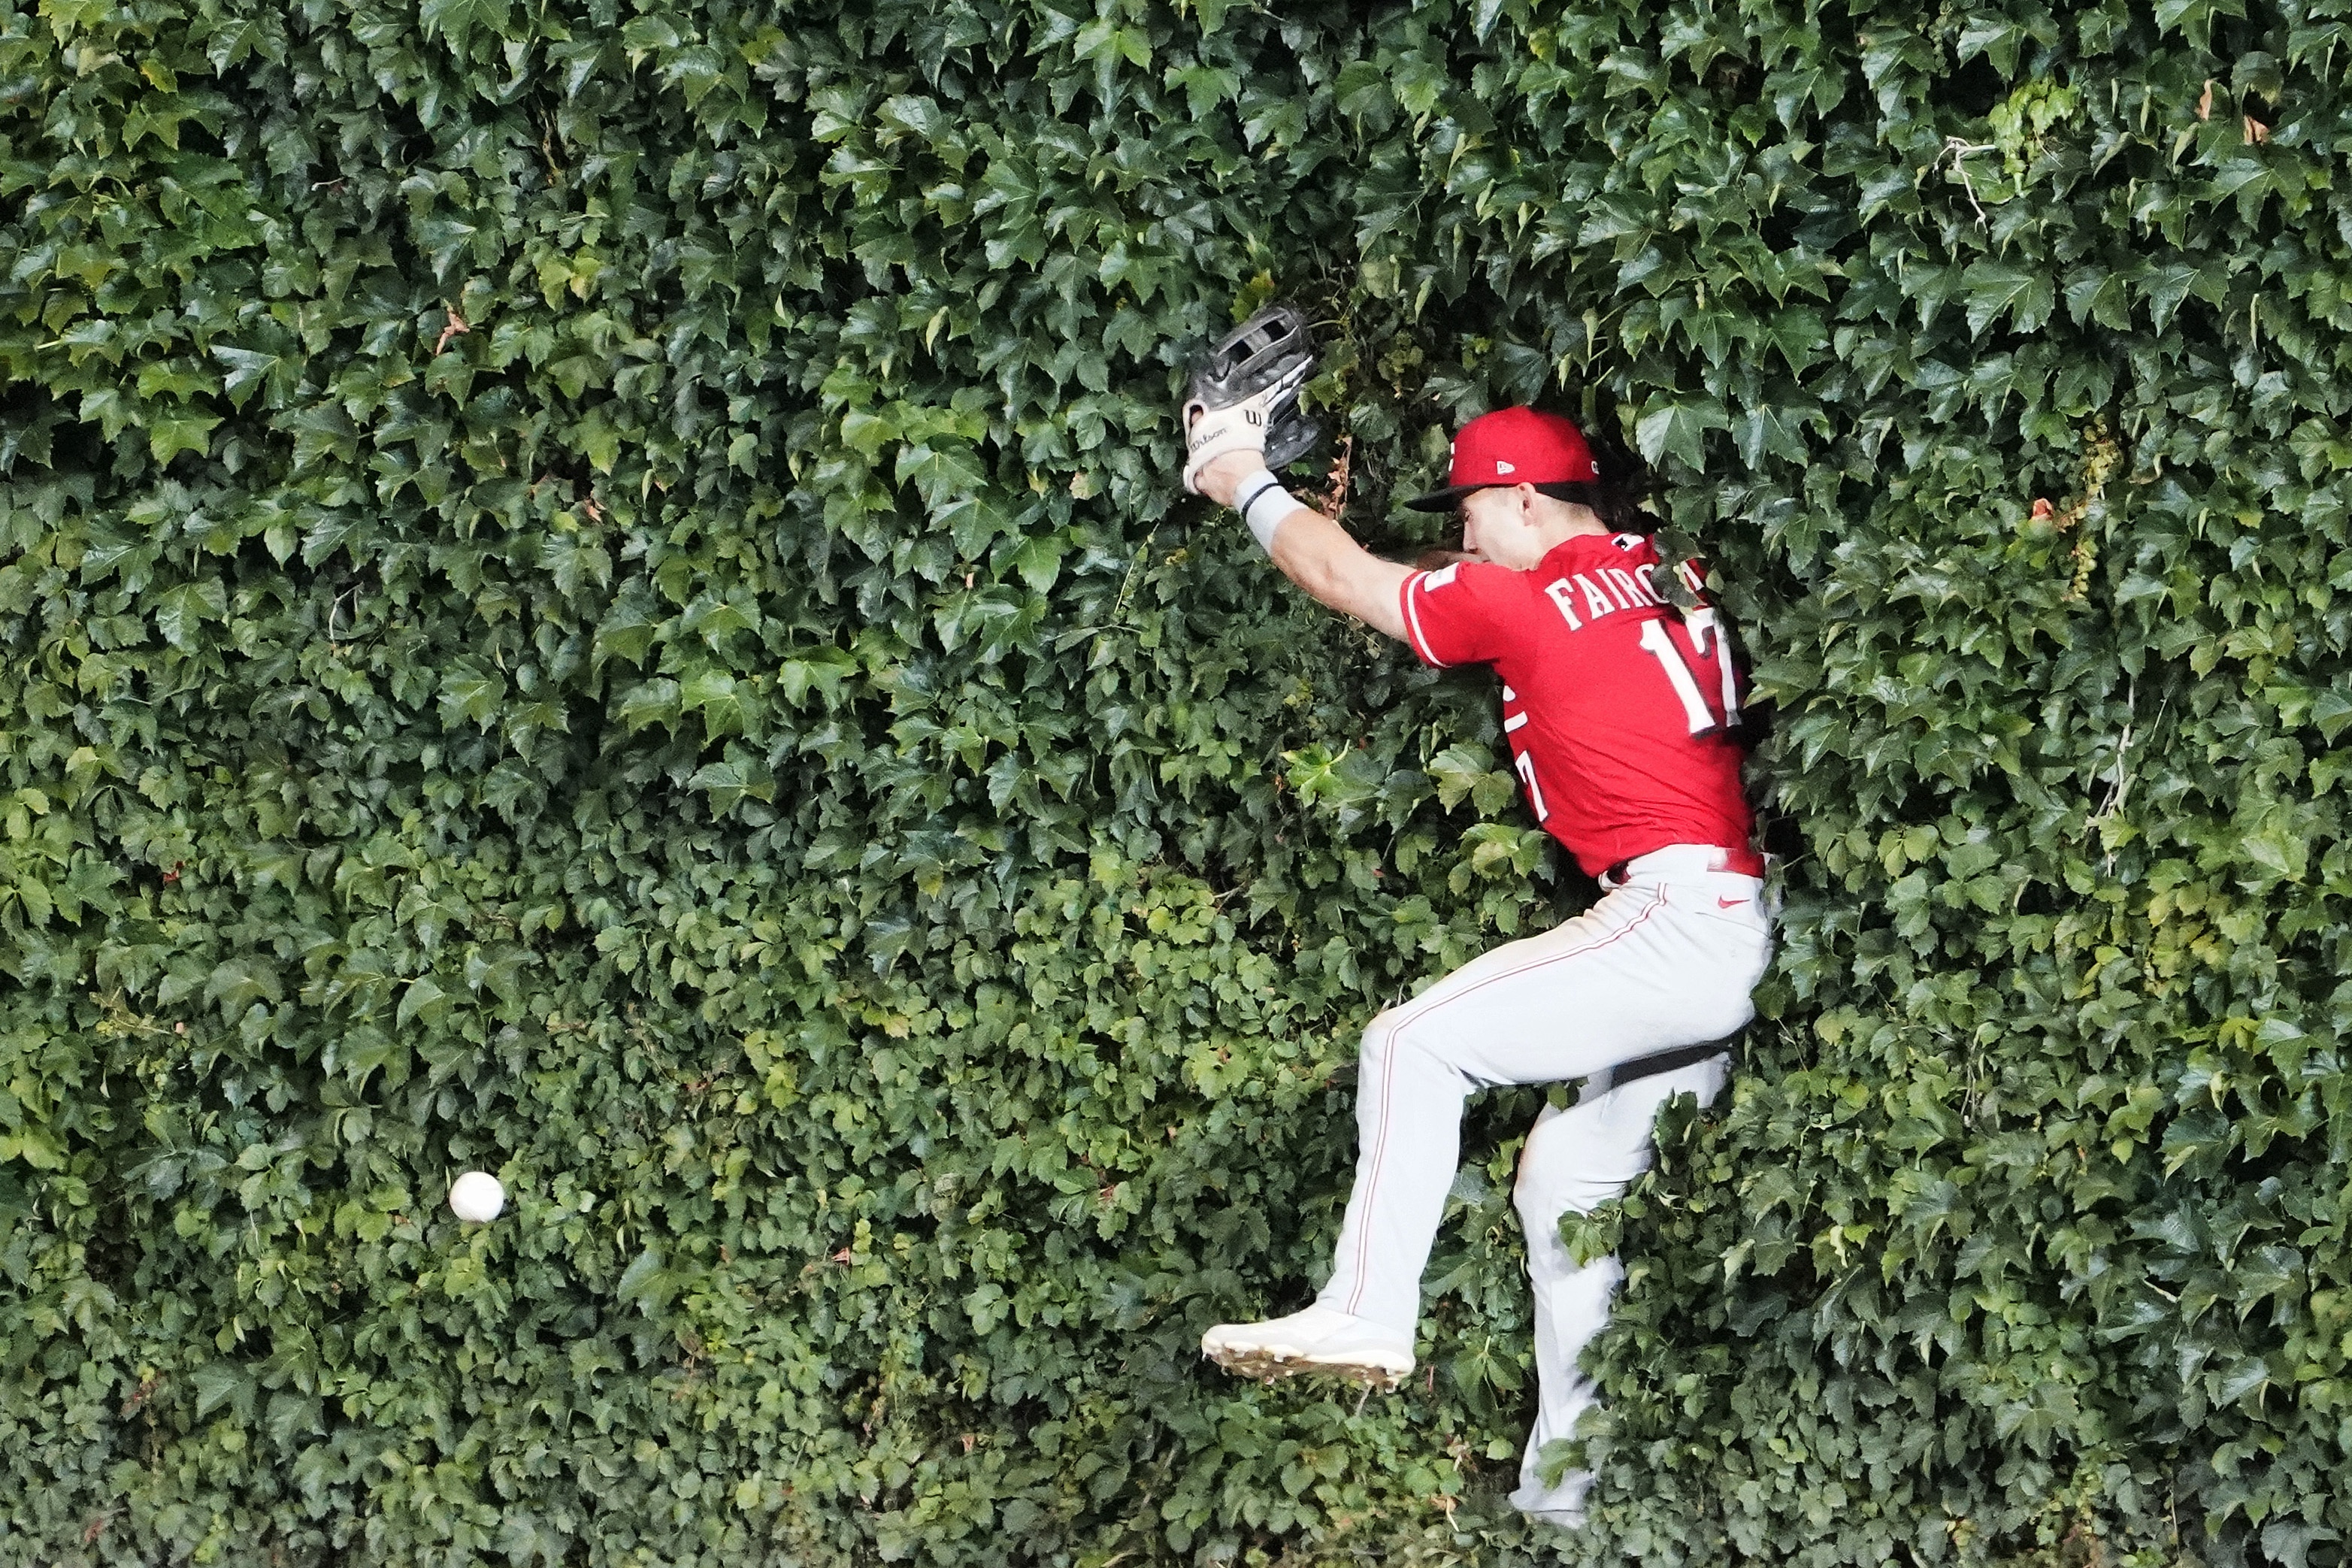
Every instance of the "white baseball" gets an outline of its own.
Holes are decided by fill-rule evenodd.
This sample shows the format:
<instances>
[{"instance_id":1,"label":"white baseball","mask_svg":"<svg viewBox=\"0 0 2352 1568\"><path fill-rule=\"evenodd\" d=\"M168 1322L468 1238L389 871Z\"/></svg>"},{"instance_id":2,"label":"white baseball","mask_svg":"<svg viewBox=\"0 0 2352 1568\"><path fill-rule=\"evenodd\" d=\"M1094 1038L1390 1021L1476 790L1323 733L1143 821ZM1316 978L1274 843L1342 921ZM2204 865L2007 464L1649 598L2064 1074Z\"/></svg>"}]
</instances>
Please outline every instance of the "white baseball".
<instances>
[{"instance_id":1,"label":"white baseball","mask_svg":"<svg viewBox=\"0 0 2352 1568\"><path fill-rule=\"evenodd\" d=\"M496 1175L481 1171L468 1171L458 1177L451 1187L448 1199L450 1209L463 1221L484 1223L497 1218L503 1209L507 1194Z\"/></svg>"}]
</instances>

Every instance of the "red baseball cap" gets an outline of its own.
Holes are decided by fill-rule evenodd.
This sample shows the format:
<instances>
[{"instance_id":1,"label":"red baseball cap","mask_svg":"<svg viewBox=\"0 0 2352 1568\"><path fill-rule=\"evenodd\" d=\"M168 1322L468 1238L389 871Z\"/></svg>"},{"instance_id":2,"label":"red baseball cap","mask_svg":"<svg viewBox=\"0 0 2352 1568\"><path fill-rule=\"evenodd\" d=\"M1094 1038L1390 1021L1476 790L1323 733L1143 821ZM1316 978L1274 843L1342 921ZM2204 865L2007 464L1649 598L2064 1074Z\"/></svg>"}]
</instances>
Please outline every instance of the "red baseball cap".
<instances>
[{"instance_id":1,"label":"red baseball cap","mask_svg":"<svg viewBox=\"0 0 2352 1568\"><path fill-rule=\"evenodd\" d=\"M1473 490L1497 486L1594 481L1599 475L1589 446L1577 425L1564 416L1517 405L1476 417L1462 426L1453 444L1448 486L1406 501L1407 508L1426 511L1448 511Z\"/></svg>"}]
</instances>

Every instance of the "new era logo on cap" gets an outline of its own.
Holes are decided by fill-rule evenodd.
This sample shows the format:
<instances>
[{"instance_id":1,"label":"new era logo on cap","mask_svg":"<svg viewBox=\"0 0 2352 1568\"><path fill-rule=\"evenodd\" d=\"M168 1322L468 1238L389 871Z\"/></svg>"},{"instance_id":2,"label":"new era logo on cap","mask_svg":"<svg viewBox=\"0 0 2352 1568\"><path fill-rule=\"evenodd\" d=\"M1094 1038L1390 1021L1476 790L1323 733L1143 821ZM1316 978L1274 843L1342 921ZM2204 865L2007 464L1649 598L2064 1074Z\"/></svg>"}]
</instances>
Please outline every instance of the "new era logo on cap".
<instances>
[{"instance_id":1,"label":"new era logo on cap","mask_svg":"<svg viewBox=\"0 0 2352 1568\"><path fill-rule=\"evenodd\" d=\"M1588 482L1599 478L1590 448L1578 426L1566 417L1525 407L1512 407L1482 416L1463 426L1452 444L1448 487L1405 503L1423 510L1447 510L1470 490L1498 484Z\"/></svg>"}]
</instances>

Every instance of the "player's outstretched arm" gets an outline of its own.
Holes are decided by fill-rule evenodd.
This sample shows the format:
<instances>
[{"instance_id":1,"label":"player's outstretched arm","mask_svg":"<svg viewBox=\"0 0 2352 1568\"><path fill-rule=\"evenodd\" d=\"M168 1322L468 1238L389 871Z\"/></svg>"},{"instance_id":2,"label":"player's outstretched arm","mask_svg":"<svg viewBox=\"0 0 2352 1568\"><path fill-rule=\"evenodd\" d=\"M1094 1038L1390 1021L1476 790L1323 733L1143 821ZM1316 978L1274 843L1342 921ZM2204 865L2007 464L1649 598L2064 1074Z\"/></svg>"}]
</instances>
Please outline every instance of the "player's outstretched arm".
<instances>
[{"instance_id":1,"label":"player's outstretched arm","mask_svg":"<svg viewBox=\"0 0 2352 1568\"><path fill-rule=\"evenodd\" d=\"M1196 479L1200 492L1228 506L1239 507L1280 571L1315 599L1401 641L1406 637L1399 591L1411 568L1370 554L1335 521L1295 502L1272 477L1257 454L1236 452L1206 464Z\"/></svg>"},{"instance_id":2,"label":"player's outstretched arm","mask_svg":"<svg viewBox=\"0 0 2352 1568\"><path fill-rule=\"evenodd\" d=\"M1317 601L1353 616L1390 637L1402 640L1406 637L1399 588L1412 568L1374 555L1365 550L1335 521L1305 507L1292 509L1278 523L1270 553L1276 567Z\"/></svg>"}]
</instances>

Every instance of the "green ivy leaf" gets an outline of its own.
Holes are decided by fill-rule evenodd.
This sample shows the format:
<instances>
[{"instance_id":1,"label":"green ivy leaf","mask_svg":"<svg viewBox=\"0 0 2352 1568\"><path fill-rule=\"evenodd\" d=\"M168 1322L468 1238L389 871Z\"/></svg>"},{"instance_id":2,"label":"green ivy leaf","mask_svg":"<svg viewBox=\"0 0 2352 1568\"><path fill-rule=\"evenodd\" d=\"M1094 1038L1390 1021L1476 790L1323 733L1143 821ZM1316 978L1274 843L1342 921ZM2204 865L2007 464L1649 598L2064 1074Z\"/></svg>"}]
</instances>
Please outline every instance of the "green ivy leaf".
<instances>
[{"instance_id":1,"label":"green ivy leaf","mask_svg":"<svg viewBox=\"0 0 2352 1568\"><path fill-rule=\"evenodd\" d=\"M153 613L157 629L170 646L184 652L193 650L197 628L203 621L225 619L227 609L226 585L215 577L176 585L163 592L155 600Z\"/></svg>"},{"instance_id":2,"label":"green ivy leaf","mask_svg":"<svg viewBox=\"0 0 2352 1568\"><path fill-rule=\"evenodd\" d=\"M1727 430L1731 424L1721 402L1706 395L1655 395L1636 421L1635 437L1641 454L1651 463L1670 456L1695 468L1704 467L1704 437L1707 430Z\"/></svg>"},{"instance_id":3,"label":"green ivy leaf","mask_svg":"<svg viewBox=\"0 0 2352 1568\"><path fill-rule=\"evenodd\" d=\"M915 483L927 507L936 512L944 509L956 496L977 489L987 478L975 455L960 442L919 442L901 449L893 476L898 483Z\"/></svg>"},{"instance_id":4,"label":"green ivy leaf","mask_svg":"<svg viewBox=\"0 0 2352 1568\"><path fill-rule=\"evenodd\" d=\"M428 1026L436 1024L448 1015L450 997L432 976L416 977L404 988L395 1014L395 1026L404 1030L417 1021Z\"/></svg>"},{"instance_id":5,"label":"green ivy leaf","mask_svg":"<svg viewBox=\"0 0 2352 1568\"><path fill-rule=\"evenodd\" d=\"M502 675L465 661L443 675L439 710L444 725L470 722L485 729L498 721L509 688Z\"/></svg>"},{"instance_id":6,"label":"green ivy leaf","mask_svg":"<svg viewBox=\"0 0 2352 1568\"><path fill-rule=\"evenodd\" d=\"M257 1392L257 1382L248 1371L236 1363L214 1360L196 1367L189 1375L196 1393L195 1413L199 1419L226 1406L238 1420L251 1420Z\"/></svg>"},{"instance_id":7,"label":"green ivy leaf","mask_svg":"<svg viewBox=\"0 0 2352 1568\"><path fill-rule=\"evenodd\" d=\"M470 39L478 32L492 38L505 36L510 22L510 0L421 0L419 16L424 38L429 41L438 34L461 56L467 54Z\"/></svg>"},{"instance_id":8,"label":"green ivy leaf","mask_svg":"<svg viewBox=\"0 0 2352 1568\"><path fill-rule=\"evenodd\" d=\"M222 416L208 414L185 413L156 416L149 422L149 446L151 454L157 465L168 464L181 451L191 451L202 455L208 451L210 433L223 423Z\"/></svg>"},{"instance_id":9,"label":"green ivy leaf","mask_svg":"<svg viewBox=\"0 0 2352 1568\"><path fill-rule=\"evenodd\" d=\"M715 742L725 735L745 733L749 714L748 696L732 673L707 667L689 675L679 686L679 704L685 710L700 712L704 721L706 741Z\"/></svg>"},{"instance_id":10,"label":"green ivy leaf","mask_svg":"<svg viewBox=\"0 0 2352 1568\"><path fill-rule=\"evenodd\" d=\"M2048 321L2055 302L2055 283L2046 269L1981 260L1968 267L1961 275L1970 335L1980 336L1993 322L2009 316L2012 329L2024 333L2036 331Z\"/></svg>"}]
</instances>

